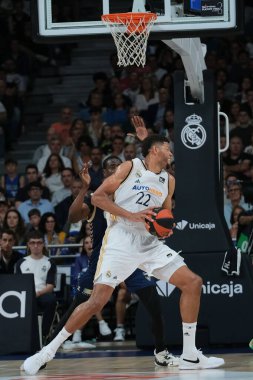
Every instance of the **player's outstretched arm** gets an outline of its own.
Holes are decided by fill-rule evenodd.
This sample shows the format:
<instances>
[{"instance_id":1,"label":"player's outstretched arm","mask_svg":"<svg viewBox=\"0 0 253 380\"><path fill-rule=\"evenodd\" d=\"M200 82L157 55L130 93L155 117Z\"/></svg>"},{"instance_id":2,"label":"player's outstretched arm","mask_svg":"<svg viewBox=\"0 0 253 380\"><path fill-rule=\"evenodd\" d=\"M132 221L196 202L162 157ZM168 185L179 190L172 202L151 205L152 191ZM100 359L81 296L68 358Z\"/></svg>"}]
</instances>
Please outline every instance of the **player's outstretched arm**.
<instances>
[{"instance_id":1,"label":"player's outstretched arm","mask_svg":"<svg viewBox=\"0 0 253 380\"><path fill-rule=\"evenodd\" d=\"M68 221L71 223L75 223L81 220L86 219L87 219L90 213L90 208L84 202L84 198L86 195L89 188L90 182L90 177L88 171L88 165L84 164L83 168L80 172L79 175L82 181L82 187L78 195L75 199L70 207L68 217Z\"/></svg>"},{"instance_id":2,"label":"player's outstretched arm","mask_svg":"<svg viewBox=\"0 0 253 380\"><path fill-rule=\"evenodd\" d=\"M171 175L169 175L169 181L168 185L169 187L169 191L167 196L162 206L164 207L162 208L168 208L166 209L172 210L172 197L174 193L175 189L175 178Z\"/></svg>"}]
</instances>

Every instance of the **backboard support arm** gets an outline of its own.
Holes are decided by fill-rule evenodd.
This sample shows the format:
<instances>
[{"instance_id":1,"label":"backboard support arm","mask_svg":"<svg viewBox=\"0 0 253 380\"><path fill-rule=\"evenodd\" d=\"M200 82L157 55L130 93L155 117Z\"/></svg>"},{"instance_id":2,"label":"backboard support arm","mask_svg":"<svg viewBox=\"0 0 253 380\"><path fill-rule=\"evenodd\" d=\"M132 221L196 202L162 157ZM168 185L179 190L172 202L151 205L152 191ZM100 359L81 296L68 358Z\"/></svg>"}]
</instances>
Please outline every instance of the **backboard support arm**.
<instances>
[{"instance_id":1,"label":"backboard support arm","mask_svg":"<svg viewBox=\"0 0 253 380\"><path fill-rule=\"evenodd\" d=\"M204 59L206 52L206 45L201 43L200 38L177 38L169 40L163 40L164 43L180 55L186 72L188 82L191 92L192 97L196 99L201 103L204 103L204 89L203 72L206 68L205 60Z\"/></svg>"},{"instance_id":2,"label":"backboard support arm","mask_svg":"<svg viewBox=\"0 0 253 380\"><path fill-rule=\"evenodd\" d=\"M146 10L145 6L146 0L134 0L133 3L132 11L133 13L142 12L146 12Z\"/></svg>"}]
</instances>

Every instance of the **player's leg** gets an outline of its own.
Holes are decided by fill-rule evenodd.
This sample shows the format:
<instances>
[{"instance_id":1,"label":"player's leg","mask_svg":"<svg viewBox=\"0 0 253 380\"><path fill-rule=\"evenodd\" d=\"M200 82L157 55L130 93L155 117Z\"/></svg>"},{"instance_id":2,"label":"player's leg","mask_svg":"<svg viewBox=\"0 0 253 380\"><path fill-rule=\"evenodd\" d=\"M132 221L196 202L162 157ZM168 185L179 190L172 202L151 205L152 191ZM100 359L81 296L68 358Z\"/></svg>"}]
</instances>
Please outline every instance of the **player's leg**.
<instances>
[{"instance_id":1,"label":"player's leg","mask_svg":"<svg viewBox=\"0 0 253 380\"><path fill-rule=\"evenodd\" d=\"M53 359L57 350L64 341L78 329L85 325L93 315L100 311L109 300L114 289L115 288L108 285L100 284L95 284L92 294L88 301L85 302L78 306L71 315L64 327L54 339L38 353L32 356L25 360L21 368L29 375L35 375L42 366L49 361Z\"/></svg>"},{"instance_id":2,"label":"player's leg","mask_svg":"<svg viewBox=\"0 0 253 380\"><path fill-rule=\"evenodd\" d=\"M53 332L49 338L49 341L52 341L58 334L62 329L66 323L68 319L77 306L78 306L82 303L88 300L88 296L84 294L80 293L78 293L74 298L71 304L56 326Z\"/></svg>"},{"instance_id":3,"label":"player's leg","mask_svg":"<svg viewBox=\"0 0 253 380\"><path fill-rule=\"evenodd\" d=\"M77 282L76 293L70 306L57 325L51 336L49 337L49 341L53 340L63 328L74 309L82 303L88 300L92 292L94 277L96 270L97 263L99 256L99 252L95 250L92 254L92 258L90 262L89 266L86 272L81 272L78 276Z\"/></svg>"},{"instance_id":4,"label":"player's leg","mask_svg":"<svg viewBox=\"0 0 253 380\"><path fill-rule=\"evenodd\" d=\"M180 311L182 320L183 336L183 352L180 358L179 369L198 369L217 368L224 364L224 360L216 357L205 357L201 351L197 350L195 342L197 322L200 304L200 299L202 288L202 279L190 270L186 265L182 265L183 260L179 255L168 264L161 269L158 269L154 274L158 277L164 280L167 278L167 281L181 290L180 305Z\"/></svg>"},{"instance_id":5,"label":"player's leg","mask_svg":"<svg viewBox=\"0 0 253 380\"><path fill-rule=\"evenodd\" d=\"M116 323L117 323L115 331L114 329L115 334L114 341L124 341L125 339L125 330L124 326L125 322L126 309L127 303L129 303L131 299L131 294L128 292L124 283L123 283L119 285L115 307L116 317Z\"/></svg>"},{"instance_id":6,"label":"player's leg","mask_svg":"<svg viewBox=\"0 0 253 380\"><path fill-rule=\"evenodd\" d=\"M124 281L126 285L128 290L137 294L144 305L151 318L153 337L154 335L155 349L154 353L155 357L155 364L163 366L177 366L179 363L179 359L168 352L167 348L164 341L164 326L159 296L156 290L156 280L152 278L147 276L144 272L138 269Z\"/></svg>"},{"instance_id":7,"label":"player's leg","mask_svg":"<svg viewBox=\"0 0 253 380\"><path fill-rule=\"evenodd\" d=\"M200 303L200 297L202 289L202 279L188 268L185 264L183 258L174 251L157 239L145 246L146 260L141 266L141 269L146 270L148 269L155 277L168 282L177 287L181 290L180 305L180 309L183 326L183 353L180 359L179 369L194 369L215 368L224 364L224 360L219 358L206 358L201 352L197 350L195 343L196 329Z\"/></svg>"},{"instance_id":8,"label":"player's leg","mask_svg":"<svg viewBox=\"0 0 253 380\"><path fill-rule=\"evenodd\" d=\"M159 296L156 289L155 285L136 290L136 293L141 301L145 307L151 318L151 326L154 339L155 347L154 356L155 354L155 363L160 366L179 366L179 358L171 354L167 349L164 339L164 323L161 308Z\"/></svg>"},{"instance_id":9,"label":"player's leg","mask_svg":"<svg viewBox=\"0 0 253 380\"><path fill-rule=\"evenodd\" d=\"M53 321L55 313L56 305L56 299L54 294L52 293L47 293L37 298L37 302L38 306L43 312L42 329L43 341L45 341L48 337Z\"/></svg>"}]
</instances>

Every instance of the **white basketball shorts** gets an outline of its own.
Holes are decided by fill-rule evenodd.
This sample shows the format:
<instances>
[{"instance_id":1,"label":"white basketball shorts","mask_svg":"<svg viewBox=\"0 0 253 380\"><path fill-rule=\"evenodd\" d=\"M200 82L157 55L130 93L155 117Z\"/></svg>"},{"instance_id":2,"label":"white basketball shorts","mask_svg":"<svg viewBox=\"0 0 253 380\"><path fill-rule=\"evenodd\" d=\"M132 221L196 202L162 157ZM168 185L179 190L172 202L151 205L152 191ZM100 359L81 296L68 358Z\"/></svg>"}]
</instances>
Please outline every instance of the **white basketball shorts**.
<instances>
[{"instance_id":1,"label":"white basketball shorts","mask_svg":"<svg viewBox=\"0 0 253 380\"><path fill-rule=\"evenodd\" d=\"M138 268L157 278L168 282L173 273L182 266L186 265L182 257L175 251L170 248L162 241L151 235L147 232L146 234L139 234L134 228L118 223L112 226L107 228L103 241L94 281L96 283L106 284L115 287L127 278Z\"/></svg>"}]
</instances>

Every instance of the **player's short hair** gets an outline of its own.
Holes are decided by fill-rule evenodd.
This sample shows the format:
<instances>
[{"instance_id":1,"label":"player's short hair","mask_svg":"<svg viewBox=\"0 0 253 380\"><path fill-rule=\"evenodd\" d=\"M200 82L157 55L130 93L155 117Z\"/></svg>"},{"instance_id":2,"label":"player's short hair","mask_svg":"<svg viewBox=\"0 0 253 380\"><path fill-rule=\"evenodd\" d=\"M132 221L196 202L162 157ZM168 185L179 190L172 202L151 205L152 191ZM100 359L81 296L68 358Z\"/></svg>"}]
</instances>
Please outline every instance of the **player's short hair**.
<instances>
[{"instance_id":1,"label":"player's short hair","mask_svg":"<svg viewBox=\"0 0 253 380\"><path fill-rule=\"evenodd\" d=\"M169 145L169 141L166 137L153 134L155 135L148 136L144 141L143 139L142 146L142 153L143 157L146 157L148 154L152 146L156 145L157 144L161 144L168 143Z\"/></svg>"}]
</instances>

